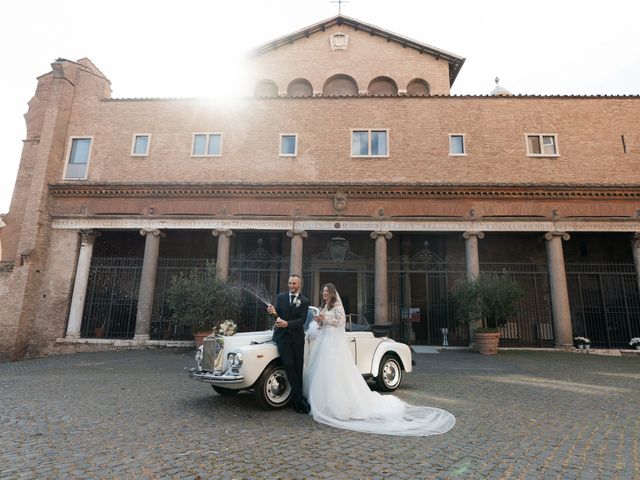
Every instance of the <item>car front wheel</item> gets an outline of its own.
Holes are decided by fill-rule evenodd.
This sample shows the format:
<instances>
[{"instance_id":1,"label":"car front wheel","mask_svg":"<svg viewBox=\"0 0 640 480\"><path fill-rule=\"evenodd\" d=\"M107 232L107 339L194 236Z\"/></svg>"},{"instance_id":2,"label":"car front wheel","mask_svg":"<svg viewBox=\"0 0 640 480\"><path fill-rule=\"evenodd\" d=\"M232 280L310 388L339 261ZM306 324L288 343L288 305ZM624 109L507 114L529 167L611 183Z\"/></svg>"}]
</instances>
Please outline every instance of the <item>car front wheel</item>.
<instances>
[{"instance_id":1,"label":"car front wheel","mask_svg":"<svg viewBox=\"0 0 640 480\"><path fill-rule=\"evenodd\" d=\"M269 410L281 409L287 406L291 399L292 390L283 366L272 364L266 368L256 383L255 390L256 399L262 408Z\"/></svg>"},{"instance_id":2,"label":"car front wheel","mask_svg":"<svg viewBox=\"0 0 640 480\"><path fill-rule=\"evenodd\" d=\"M387 354L383 356L376 379L376 384L379 390L389 392L394 391L398 388L402 381L402 368L400 362L395 356Z\"/></svg>"}]
</instances>

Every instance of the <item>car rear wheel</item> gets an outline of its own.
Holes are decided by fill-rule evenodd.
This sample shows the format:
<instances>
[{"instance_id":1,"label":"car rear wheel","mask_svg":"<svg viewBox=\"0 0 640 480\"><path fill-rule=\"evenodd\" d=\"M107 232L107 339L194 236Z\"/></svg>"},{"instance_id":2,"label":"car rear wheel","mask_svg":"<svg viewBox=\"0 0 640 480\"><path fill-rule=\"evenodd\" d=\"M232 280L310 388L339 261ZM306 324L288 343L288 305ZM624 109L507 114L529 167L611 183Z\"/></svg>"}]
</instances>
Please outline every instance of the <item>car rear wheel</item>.
<instances>
[{"instance_id":1,"label":"car rear wheel","mask_svg":"<svg viewBox=\"0 0 640 480\"><path fill-rule=\"evenodd\" d=\"M281 409L287 406L291 400L292 392L290 384L283 366L274 364L267 367L262 374L256 384L254 393L257 401L262 408L269 410Z\"/></svg>"},{"instance_id":2,"label":"car rear wheel","mask_svg":"<svg viewBox=\"0 0 640 480\"><path fill-rule=\"evenodd\" d=\"M212 385L213 390L220 395L225 396L233 395L239 393L239 390L235 389L231 389L223 387Z\"/></svg>"},{"instance_id":3,"label":"car rear wheel","mask_svg":"<svg viewBox=\"0 0 640 480\"><path fill-rule=\"evenodd\" d=\"M398 388L402 381L402 368L400 362L395 356L387 354L383 356L376 379L376 385L379 390L389 392L394 391Z\"/></svg>"}]
</instances>

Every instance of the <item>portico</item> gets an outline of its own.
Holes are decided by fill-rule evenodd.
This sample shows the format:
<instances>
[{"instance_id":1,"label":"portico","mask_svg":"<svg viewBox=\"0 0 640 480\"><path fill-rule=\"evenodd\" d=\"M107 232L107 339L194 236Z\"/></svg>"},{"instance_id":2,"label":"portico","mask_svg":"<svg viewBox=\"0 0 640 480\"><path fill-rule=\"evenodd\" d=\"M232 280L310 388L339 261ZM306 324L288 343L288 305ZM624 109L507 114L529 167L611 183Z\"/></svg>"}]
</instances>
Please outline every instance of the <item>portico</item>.
<instances>
[{"instance_id":1,"label":"portico","mask_svg":"<svg viewBox=\"0 0 640 480\"><path fill-rule=\"evenodd\" d=\"M130 231L135 228L145 233L142 273L148 279L140 282L134 341L158 340L148 336L151 312L158 309L151 278L158 268L158 251L164 235L171 236L172 232L209 231L218 244L209 258L216 259L219 275L258 281L256 276L248 277L242 266L254 239L263 255L269 255L269 270L278 263L281 273L270 272L267 283L274 292L282 288L282 280L291 272L300 272L305 280L305 291L315 305L319 302L319 286L328 281L336 283L344 295L349 313L366 318L371 323L393 323L396 335L414 343L438 343L437 328L440 323L455 331L454 318L435 311L434 288L428 280L438 278L442 288L449 289L458 277L474 278L481 271L499 271L494 250L485 261L482 255L482 243L507 235L521 235L512 238L530 239L523 243L523 253L534 242L541 243L536 262L548 265L548 288L538 284L536 295L544 296L544 289L549 288L549 308L552 313L548 320L541 319L532 327L541 341L549 341L559 348L572 346L573 329L562 244L570 235L566 232L630 232L629 237L636 240L636 221L586 222L455 220L394 221L386 220L347 220L337 217L331 220L158 219L56 219L53 224L54 229L80 231L84 238L79 250L72 304L65 342L79 339L79 306L86 296L88 264L91 260L92 246L87 243L101 231ZM504 334L523 337L524 326L512 324ZM419 269L409 264L416 255L423 257ZM637 240L629 249L629 257L637 258ZM448 265L449 273L437 273L434 265ZM459 331L458 342L467 343L473 339ZM254 323L261 327L260 312L256 310ZM536 282L547 278L547 274L538 272ZM512 257L503 259L502 264L514 263ZM463 275L455 274L457 261ZM420 277L427 274L427 284ZM443 254L440 258L434 248ZM421 242L427 244L420 250ZM637 271L634 280L638 284Z\"/></svg>"}]
</instances>

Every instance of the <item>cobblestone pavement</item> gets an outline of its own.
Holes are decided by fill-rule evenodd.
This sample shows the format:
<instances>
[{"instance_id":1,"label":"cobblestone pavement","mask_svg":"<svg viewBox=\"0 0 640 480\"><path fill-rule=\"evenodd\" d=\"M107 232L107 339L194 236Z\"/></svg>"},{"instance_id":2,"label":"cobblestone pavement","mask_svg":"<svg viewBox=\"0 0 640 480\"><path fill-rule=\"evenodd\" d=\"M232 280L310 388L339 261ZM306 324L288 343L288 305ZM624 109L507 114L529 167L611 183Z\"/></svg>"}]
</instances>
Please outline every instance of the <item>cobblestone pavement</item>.
<instances>
[{"instance_id":1,"label":"cobblestone pavement","mask_svg":"<svg viewBox=\"0 0 640 480\"><path fill-rule=\"evenodd\" d=\"M457 425L448 434L423 438L378 436L339 430L315 423L312 418L289 410L268 413L259 409L250 393L225 398L214 393L208 385L189 380L183 367L192 365L192 351L163 349L77 354L0 365L0 479L15 478L338 478L537 479L541 478L640 479L640 357L610 357L557 352L506 351L492 357L466 351L414 355L417 365L397 394L410 403L442 407L457 415Z\"/></svg>"}]
</instances>

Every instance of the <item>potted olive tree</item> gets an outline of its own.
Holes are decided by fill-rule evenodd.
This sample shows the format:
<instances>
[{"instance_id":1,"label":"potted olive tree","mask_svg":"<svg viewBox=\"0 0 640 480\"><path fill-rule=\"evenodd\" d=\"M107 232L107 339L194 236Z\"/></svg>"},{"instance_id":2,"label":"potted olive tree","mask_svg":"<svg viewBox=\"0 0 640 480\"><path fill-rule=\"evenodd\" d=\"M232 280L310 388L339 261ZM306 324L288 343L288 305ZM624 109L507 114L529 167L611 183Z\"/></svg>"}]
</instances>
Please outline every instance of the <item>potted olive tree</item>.
<instances>
[{"instance_id":1,"label":"potted olive tree","mask_svg":"<svg viewBox=\"0 0 640 480\"><path fill-rule=\"evenodd\" d=\"M500 333L499 327L504 326L509 318L513 315L517 301L523 297L523 292L517 281L505 274L498 275L492 274L480 274L476 280L464 280L455 286L452 296L456 311L456 316L460 322L467 323L474 327L474 334L476 345L481 354L497 354Z\"/></svg>"},{"instance_id":2,"label":"potted olive tree","mask_svg":"<svg viewBox=\"0 0 640 480\"><path fill-rule=\"evenodd\" d=\"M204 338L224 324L226 334L233 333L229 328L230 322L223 323L237 316L241 306L241 298L240 289L232 283L217 278L215 262L208 261L204 270L194 269L186 273L182 273L172 278L172 283L166 293L166 304L170 320L191 326L191 330L197 345L201 345Z\"/></svg>"}]
</instances>

